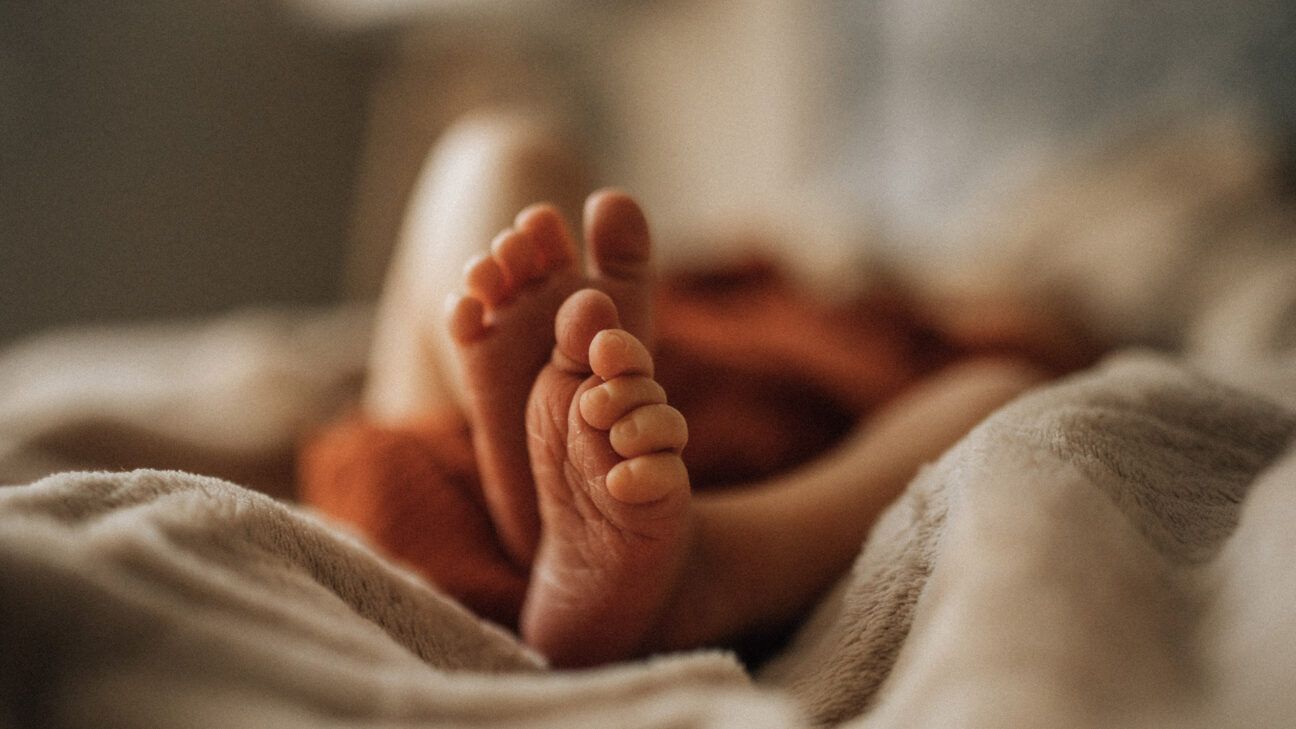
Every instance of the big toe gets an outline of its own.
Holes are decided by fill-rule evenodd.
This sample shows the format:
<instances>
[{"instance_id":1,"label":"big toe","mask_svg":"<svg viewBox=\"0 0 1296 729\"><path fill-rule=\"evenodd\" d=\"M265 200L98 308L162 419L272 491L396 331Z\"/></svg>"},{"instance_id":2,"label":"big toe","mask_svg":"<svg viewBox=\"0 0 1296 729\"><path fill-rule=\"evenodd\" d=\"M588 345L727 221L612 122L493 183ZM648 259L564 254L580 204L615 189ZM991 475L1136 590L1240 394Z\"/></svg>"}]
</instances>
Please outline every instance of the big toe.
<instances>
[{"instance_id":1,"label":"big toe","mask_svg":"<svg viewBox=\"0 0 1296 729\"><path fill-rule=\"evenodd\" d=\"M626 193L613 189L605 189L594 193L587 199L584 212L585 237L590 247L591 262L596 275L605 279L624 280L639 280L648 275L651 252L650 236L646 219L638 204Z\"/></svg>"},{"instance_id":2,"label":"big toe","mask_svg":"<svg viewBox=\"0 0 1296 729\"><path fill-rule=\"evenodd\" d=\"M601 331L618 328L619 324L618 310L609 295L594 289L582 289L568 297L560 307L555 317L555 332L556 344L553 355L553 362L560 369L572 374L588 374L592 372L590 364L590 345Z\"/></svg>"}]
</instances>

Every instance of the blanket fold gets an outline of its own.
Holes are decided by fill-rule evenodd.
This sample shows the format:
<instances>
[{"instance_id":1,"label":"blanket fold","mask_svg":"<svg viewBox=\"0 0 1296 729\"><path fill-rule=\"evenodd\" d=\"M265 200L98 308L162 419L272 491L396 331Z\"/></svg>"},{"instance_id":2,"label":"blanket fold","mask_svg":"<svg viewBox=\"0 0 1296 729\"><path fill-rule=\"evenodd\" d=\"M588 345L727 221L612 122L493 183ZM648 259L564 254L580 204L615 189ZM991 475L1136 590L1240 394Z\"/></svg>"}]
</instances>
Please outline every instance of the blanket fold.
<instances>
[{"instance_id":1,"label":"blanket fold","mask_svg":"<svg viewBox=\"0 0 1296 729\"><path fill-rule=\"evenodd\" d=\"M1296 471L1266 470L1292 448L1296 413L1147 354L1124 354L1092 372L1025 396L987 420L919 477L876 527L850 577L807 623L793 645L761 674L762 682L790 689L820 722L837 723L874 706L869 726L1025 726L1046 715L1051 726L1154 725L1196 692L1201 673L1210 672L1219 658L1203 654L1201 612L1212 598L1204 587L1221 568L1216 557L1237 524L1251 488L1259 479L1284 479L1296 490Z\"/></svg>"},{"instance_id":2,"label":"blanket fold","mask_svg":"<svg viewBox=\"0 0 1296 729\"><path fill-rule=\"evenodd\" d=\"M852 571L752 685L732 656L716 653L674 656L587 673L552 674L508 633L483 621L341 531L295 508L218 480L174 472L70 473L0 492L0 699L9 723L27 725L209 726L425 725L798 727L858 721L877 726L1267 726L1296 711L1284 679L1296 666L1286 648L1296 631L1290 600L1296 593L1291 516L1296 508L1296 412L1232 389L1158 356L1129 354L1010 403L922 473L878 524Z\"/></svg>"},{"instance_id":3,"label":"blanket fold","mask_svg":"<svg viewBox=\"0 0 1296 729\"><path fill-rule=\"evenodd\" d=\"M787 702L757 695L734 660L722 654L699 654L575 677L537 672L543 663L503 631L476 618L409 574L387 564L352 538L297 510L223 481L176 472L140 471L114 474L69 473L0 493L0 655L0 722L13 726L278 726L420 726L429 725L598 726L614 712L644 726L689 725L722 727L783 726L796 722Z\"/></svg>"}]
</instances>

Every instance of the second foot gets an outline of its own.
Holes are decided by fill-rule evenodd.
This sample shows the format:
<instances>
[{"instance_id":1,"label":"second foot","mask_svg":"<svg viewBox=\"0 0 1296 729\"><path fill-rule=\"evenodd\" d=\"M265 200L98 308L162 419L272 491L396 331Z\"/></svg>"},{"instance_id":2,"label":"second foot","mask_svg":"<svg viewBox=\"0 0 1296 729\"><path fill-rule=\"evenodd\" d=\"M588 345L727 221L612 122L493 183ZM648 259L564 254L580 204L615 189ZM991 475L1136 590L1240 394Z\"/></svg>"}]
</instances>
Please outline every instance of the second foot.
<instances>
[{"instance_id":1,"label":"second foot","mask_svg":"<svg viewBox=\"0 0 1296 729\"><path fill-rule=\"evenodd\" d=\"M689 478L679 455L687 440L687 427L681 415L666 403L665 393L653 379L653 361L641 341L619 327L617 309L610 298L598 291L582 290L566 300L555 319L556 345L550 362L539 375L527 406L527 432L543 530L521 621L522 637L559 666L591 665L632 657L644 650L679 586L691 536Z\"/></svg>"}]
</instances>

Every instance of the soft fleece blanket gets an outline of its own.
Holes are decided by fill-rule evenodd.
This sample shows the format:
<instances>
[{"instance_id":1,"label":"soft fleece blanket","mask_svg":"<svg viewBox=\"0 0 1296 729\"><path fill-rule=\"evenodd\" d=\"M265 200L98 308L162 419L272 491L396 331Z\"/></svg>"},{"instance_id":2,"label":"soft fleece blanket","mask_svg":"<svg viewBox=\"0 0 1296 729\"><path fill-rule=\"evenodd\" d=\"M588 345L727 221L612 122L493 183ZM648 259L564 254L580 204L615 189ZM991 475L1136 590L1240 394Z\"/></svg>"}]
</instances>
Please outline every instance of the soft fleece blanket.
<instances>
[{"instance_id":1,"label":"soft fleece blanket","mask_svg":"<svg viewBox=\"0 0 1296 729\"><path fill-rule=\"evenodd\" d=\"M1296 675L1296 442L1296 265L1284 231L1260 204L1265 158L1247 146L1220 160L1218 139L1197 140L1171 155L1123 152L1114 164L1131 190L1104 190L1080 218L1102 220L1169 167L1215 192L1205 201L1155 204L1159 218L1140 218L1144 245L1091 259L1073 254L1077 239L1118 245L1078 224L1066 205L1040 216L1072 220L1066 254L1041 267L1044 237L1027 239L1004 265L1005 279L1065 288L1097 326L1170 352L1129 351L1005 406L920 474L875 527L852 570L773 659L752 676L728 654L705 651L579 673L554 673L506 633L480 620L333 524L227 481L178 471L64 472L0 491L0 726L772 726L1286 726L1296 714L1290 678ZM85 465L124 467L153 462L275 487L277 457L351 385L363 350L364 319L347 315L237 315L203 326L55 334L0 355L0 482L23 484L44 472ZM1215 221L1210 238L1181 232ZM1188 151L1213 150L1196 170Z\"/></svg>"}]
</instances>

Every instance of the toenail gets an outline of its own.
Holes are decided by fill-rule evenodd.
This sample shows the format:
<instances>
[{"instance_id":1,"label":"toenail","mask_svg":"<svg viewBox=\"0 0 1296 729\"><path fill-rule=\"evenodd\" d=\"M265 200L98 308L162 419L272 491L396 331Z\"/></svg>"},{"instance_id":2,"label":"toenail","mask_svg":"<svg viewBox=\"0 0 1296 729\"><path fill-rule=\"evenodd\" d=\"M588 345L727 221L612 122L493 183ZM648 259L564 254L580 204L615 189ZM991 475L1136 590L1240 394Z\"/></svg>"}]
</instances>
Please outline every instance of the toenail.
<instances>
[{"instance_id":1,"label":"toenail","mask_svg":"<svg viewBox=\"0 0 1296 729\"><path fill-rule=\"evenodd\" d=\"M630 503L645 503L665 497L674 492L687 493L689 488L688 473L678 456L671 454L654 454L621 461L609 471L606 482L609 494L619 501Z\"/></svg>"},{"instance_id":2,"label":"toenail","mask_svg":"<svg viewBox=\"0 0 1296 729\"><path fill-rule=\"evenodd\" d=\"M608 330L604 335L605 342L603 346L609 348L609 354L621 355L625 355L628 350L627 344L623 337L618 336L616 332L612 330Z\"/></svg>"},{"instance_id":3,"label":"toenail","mask_svg":"<svg viewBox=\"0 0 1296 729\"><path fill-rule=\"evenodd\" d=\"M610 400L610 396L606 389L600 386L586 391L581 397L581 406L582 414L588 422L590 419L589 414L601 412L605 410Z\"/></svg>"},{"instance_id":4,"label":"toenail","mask_svg":"<svg viewBox=\"0 0 1296 729\"><path fill-rule=\"evenodd\" d=\"M598 333L592 342L590 352L592 364L595 372L606 379L629 374L642 374L651 377L653 370L651 357L631 334L620 329L608 329Z\"/></svg>"}]
</instances>

